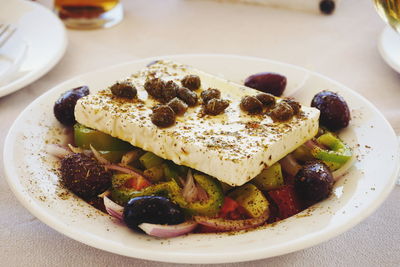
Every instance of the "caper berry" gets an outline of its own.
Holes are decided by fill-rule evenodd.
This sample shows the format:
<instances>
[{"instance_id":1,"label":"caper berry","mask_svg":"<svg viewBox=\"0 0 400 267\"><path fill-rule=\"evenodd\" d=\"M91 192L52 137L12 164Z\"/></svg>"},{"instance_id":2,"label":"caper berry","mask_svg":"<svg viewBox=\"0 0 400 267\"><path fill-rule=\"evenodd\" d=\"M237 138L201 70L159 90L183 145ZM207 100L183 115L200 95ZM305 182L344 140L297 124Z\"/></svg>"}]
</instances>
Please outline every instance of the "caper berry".
<instances>
[{"instance_id":1,"label":"caper berry","mask_svg":"<svg viewBox=\"0 0 400 267\"><path fill-rule=\"evenodd\" d=\"M132 99L137 95L137 91L136 87L130 82L128 81L124 81L122 82L118 82L111 86L110 89L113 95L124 98Z\"/></svg>"},{"instance_id":2,"label":"caper berry","mask_svg":"<svg viewBox=\"0 0 400 267\"><path fill-rule=\"evenodd\" d=\"M151 79L146 81L144 85L144 89L146 90L148 94L157 99L158 99L162 98L164 89L165 87L165 83L162 79L158 78L153 78Z\"/></svg>"},{"instance_id":3,"label":"caper berry","mask_svg":"<svg viewBox=\"0 0 400 267\"><path fill-rule=\"evenodd\" d=\"M178 97L184 101L188 106L194 106L196 105L198 101L198 97L196 93L192 91L185 87L180 87L177 92Z\"/></svg>"},{"instance_id":4,"label":"caper berry","mask_svg":"<svg viewBox=\"0 0 400 267\"><path fill-rule=\"evenodd\" d=\"M252 96L246 96L242 98L240 105L241 109L251 114L257 114L261 113L263 109L263 105L256 97Z\"/></svg>"},{"instance_id":5,"label":"caper berry","mask_svg":"<svg viewBox=\"0 0 400 267\"><path fill-rule=\"evenodd\" d=\"M296 115L300 113L301 106L298 102L291 99L285 99L282 101L284 101L289 104L292 108L294 112L294 115Z\"/></svg>"},{"instance_id":6,"label":"caper berry","mask_svg":"<svg viewBox=\"0 0 400 267\"><path fill-rule=\"evenodd\" d=\"M151 116L151 121L157 126L163 128L171 126L175 123L175 119L176 115L172 108L166 105L160 105L153 109L153 112Z\"/></svg>"},{"instance_id":7,"label":"caper berry","mask_svg":"<svg viewBox=\"0 0 400 267\"><path fill-rule=\"evenodd\" d=\"M207 103L210 100L214 98L220 98L221 94L221 93L218 89L210 88L209 89L202 91L200 95L203 101L203 103Z\"/></svg>"},{"instance_id":8,"label":"caper berry","mask_svg":"<svg viewBox=\"0 0 400 267\"><path fill-rule=\"evenodd\" d=\"M204 112L209 115L216 115L220 114L229 106L229 102L228 101L223 99L218 99L214 98L207 102L207 103L204 107Z\"/></svg>"},{"instance_id":9,"label":"caper berry","mask_svg":"<svg viewBox=\"0 0 400 267\"><path fill-rule=\"evenodd\" d=\"M275 97L271 94L267 93L260 93L255 96L265 107L266 107L270 108L274 106L276 102L276 101Z\"/></svg>"},{"instance_id":10,"label":"caper berry","mask_svg":"<svg viewBox=\"0 0 400 267\"><path fill-rule=\"evenodd\" d=\"M283 101L281 101L273 108L269 114L274 121L286 121L293 117L294 113L293 109L287 102Z\"/></svg>"},{"instance_id":11,"label":"caper berry","mask_svg":"<svg viewBox=\"0 0 400 267\"><path fill-rule=\"evenodd\" d=\"M188 105L178 98L176 97L174 98L168 102L168 106L175 112L175 114L179 116L184 114L186 111L188 107Z\"/></svg>"},{"instance_id":12,"label":"caper berry","mask_svg":"<svg viewBox=\"0 0 400 267\"><path fill-rule=\"evenodd\" d=\"M200 77L196 75L186 75L181 81L183 87L185 87L193 91L199 89L201 84Z\"/></svg>"}]
</instances>

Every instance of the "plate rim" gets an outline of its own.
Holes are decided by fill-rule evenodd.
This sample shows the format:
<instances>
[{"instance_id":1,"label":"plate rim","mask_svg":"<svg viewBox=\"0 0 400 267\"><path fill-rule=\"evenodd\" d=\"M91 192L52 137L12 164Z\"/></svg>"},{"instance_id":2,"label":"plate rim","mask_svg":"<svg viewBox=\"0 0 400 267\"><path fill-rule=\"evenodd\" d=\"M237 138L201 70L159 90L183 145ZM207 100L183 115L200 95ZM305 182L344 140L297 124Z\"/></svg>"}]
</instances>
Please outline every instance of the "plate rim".
<instances>
[{"instance_id":1,"label":"plate rim","mask_svg":"<svg viewBox=\"0 0 400 267\"><path fill-rule=\"evenodd\" d=\"M71 78L57 85L38 97L21 112L11 127L5 139L5 143L3 153L3 162L7 183L21 204L32 214L50 227L72 239L99 249L121 255L133 257L128 250L121 251L116 247L105 247L97 243L96 237L79 238L74 231L64 228L62 223L50 217L46 217L47 213L42 210L39 205L26 199L22 193L17 190L18 186L12 182L12 175L10 172L11 167L5 167L12 163L7 158L11 159L14 152L12 148L14 139L11 135L15 132L19 121L23 119L24 114L43 98L45 98L54 91L68 83L87 75L105 71L109 69L116 68L131 64L137 64L154 60L171 58L176 59L184 57L220 57L253 60L274 63L301 70L324 79L348 90L367 103L389 128L394 136L396 136L393 128L382 113L369 101L357 92L330 78L314 71L308 70L302 67L283 62L258 57L234 55L230 54L178 54L174 55L169 55L138 59L94 70ZM327 233L322 234L314 234L306 237L306 243L300 239L294 242L276 247L265 255L265 250L260 248L250 252L235 254L236 255L229 254L229 259L224 258L225 254L211 254L205 259L199 259L197 254L192 254L185 252L185 254L166 252L162 253L158 252L156 256L145 249L134 249L140 253L135 258L158 261L176 263L216 263L239 262L261 259L285 254L310 247L324 242L343 233L356 225L373 213L386 199L394 187L397 176L400 170L400 156L397 152L397 158L393 176L388 179L389 186L382 190L377 201L365 208L362 215L347 223L333 229ZM283 252L281 247L286 248Z\"/></svg>"},{"instance_id":2,"label":"plate rim","mask_svg":"<svg viewBox=\"0 0 400 267\"><path fill-rule=\"evenodd\" d=\"M397 34L390 26L386 26L382 31L379 38L378 45L378 49L382 58L392 69L398 73L400 73L400 58L397 63L390 55L387 50L385 45L385 41L386 39L396 33L399 37L399 42L398 42L400 45L400 34Z\"/></svg>"},{"instance_id":3,"label":"plate rim","mask_svg":"<svg viewBox=\"0 0 400 267\"><path fill-rule=\"evenodd\" d=\"M49 59L47 64L41 68L35 69L8 83L0 87L0 98L22 89L35 81L39 79L50 71L61 59L65 53L68 45L68 39L66 29L64 25L56 16L51 10L45 7L40 4L35 2L18 0L19 1L10 1L9 5L10 4L15 5L24 5L29 6L35 9L48 14L52 19L51 27L57 27L60 32L60 34L62 45L58 49L57 53L50 59Z\"/></svg>"}]
</instances>

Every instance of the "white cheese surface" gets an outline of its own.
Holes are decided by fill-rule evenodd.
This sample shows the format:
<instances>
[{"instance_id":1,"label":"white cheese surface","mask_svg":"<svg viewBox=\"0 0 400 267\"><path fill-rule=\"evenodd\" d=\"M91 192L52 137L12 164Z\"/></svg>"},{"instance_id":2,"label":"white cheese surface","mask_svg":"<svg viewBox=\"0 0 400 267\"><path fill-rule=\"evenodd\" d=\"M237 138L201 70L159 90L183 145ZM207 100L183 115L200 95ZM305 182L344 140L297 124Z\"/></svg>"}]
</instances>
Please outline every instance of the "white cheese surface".
<instances>
[{"instance_id":1,"label":"white cheese surface","mask_svg":"<svg viewBox=\"0 0 400 267\"><path fill-rule=\"evenodd\" d=\"M117 137L145 150L152 152L179 165L184 165L208 174L228 184L236 186L241 185L253 178L265 168L276 162L316 134L318 130L319 110L302 106L301 114L283 123L273 122L271 118L266 115L250 115L242 111L239 106L241 98L246 95L256 95L259 91L222 79L187 66L172 62L158 61L158 62L134 74L128 78L136 87L138 91L138 99L128 100L114 97L108 88L96 94L90 95L79 100L75 108L75 117L79 123ZM196 91L200 100L200 92L209 88L218 88L221 92L221 98L229 100L230 104L223 114L215 116L199 116L201 109L201 105L190 107L184 115L177 118L175 125L167 128L159 128L151 122L152 107L159 103L147 95L143 87L147 77L159 77L166 81L172 80L181 85L180 81L186 74L194 74L199 76L201 80L201 88Z\"/></svg>"}]
</instances>

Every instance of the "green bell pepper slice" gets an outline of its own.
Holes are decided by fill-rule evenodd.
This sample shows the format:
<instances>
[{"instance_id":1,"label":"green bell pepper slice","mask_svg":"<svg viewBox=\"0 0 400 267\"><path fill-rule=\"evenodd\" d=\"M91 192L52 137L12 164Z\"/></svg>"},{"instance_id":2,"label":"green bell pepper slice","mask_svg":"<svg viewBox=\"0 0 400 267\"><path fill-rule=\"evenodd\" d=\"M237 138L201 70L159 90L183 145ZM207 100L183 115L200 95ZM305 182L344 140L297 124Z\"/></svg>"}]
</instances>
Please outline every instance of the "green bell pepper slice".
<instances>
[{"instance_id":1,"label":"green bell pepper slice","mask_svg":"<svg viewBox=\"0 0 400 267\"><path fill-rule=\"evenodd\" d=\"M352 156L352 151L346 144L329 132L328 132L317 138L317 142L329 148L331 150L326 150L316 146L312 150L311 148L311 153L314 157L323 161L335 163L335 168L342 165L348 161Z\"/></svg>"}]
</instances>

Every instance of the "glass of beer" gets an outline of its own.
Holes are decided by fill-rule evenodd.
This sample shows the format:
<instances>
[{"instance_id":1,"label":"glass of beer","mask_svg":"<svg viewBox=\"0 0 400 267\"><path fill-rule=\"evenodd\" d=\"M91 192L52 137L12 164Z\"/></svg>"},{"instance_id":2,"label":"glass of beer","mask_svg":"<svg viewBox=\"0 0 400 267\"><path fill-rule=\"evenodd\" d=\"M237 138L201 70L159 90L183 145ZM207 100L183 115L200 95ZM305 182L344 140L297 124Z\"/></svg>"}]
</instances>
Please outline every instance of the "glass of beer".
<instances>
[{"instance_id":1,"label":"glass of beer","mask_svg":"<svg viewBox=\"0 0 400 267\"><path fill-rule=\"evenodd\" d=\"M119 0L54 0L54 9L56 13L68 28L77 29L93 29L110 27L120 22L123 17L123 10L122 5Z\"/></svg>"}]
</instances>

